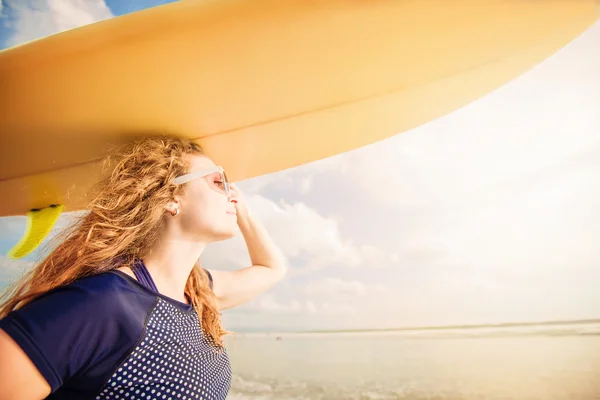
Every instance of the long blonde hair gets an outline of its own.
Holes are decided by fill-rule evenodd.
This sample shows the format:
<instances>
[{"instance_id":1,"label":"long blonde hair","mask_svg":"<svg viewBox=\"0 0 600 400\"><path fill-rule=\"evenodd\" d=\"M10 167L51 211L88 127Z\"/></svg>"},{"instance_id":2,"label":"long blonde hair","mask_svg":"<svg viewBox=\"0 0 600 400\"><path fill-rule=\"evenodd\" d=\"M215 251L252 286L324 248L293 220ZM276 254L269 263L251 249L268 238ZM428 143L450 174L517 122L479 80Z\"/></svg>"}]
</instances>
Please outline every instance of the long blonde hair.
<instances>
[{"instance_id":1,"label":"long blonde hair","mask_svg":"<svg viewBox=\"0 0 600 400\"><path fill-rule=\"evenodd\" d=\"M79 279L106 272L125 265L133 266L133 262L153 246L164 220L165 206L178 194L185 189L185 185L172 184L174 177L188 172L189 164L185 159L185 154L203 154L201 147L190 140L161 136L157 136L132 143L104 160L104 165L108 172L95 187L96 194L89 205L89 213L78 218L74 224L57 236L59 243L44 259L15 283L13 288L6 291L4 296L8 297L0 306L0 318L32 301L52 289L69 284ZM209 278L198 262L193 267L185 288L185 293L200 317L202 329L218 347L223 347L222 336L227 333L222 327L215 297L210 287Z\"/></svg>"}]
</instances>

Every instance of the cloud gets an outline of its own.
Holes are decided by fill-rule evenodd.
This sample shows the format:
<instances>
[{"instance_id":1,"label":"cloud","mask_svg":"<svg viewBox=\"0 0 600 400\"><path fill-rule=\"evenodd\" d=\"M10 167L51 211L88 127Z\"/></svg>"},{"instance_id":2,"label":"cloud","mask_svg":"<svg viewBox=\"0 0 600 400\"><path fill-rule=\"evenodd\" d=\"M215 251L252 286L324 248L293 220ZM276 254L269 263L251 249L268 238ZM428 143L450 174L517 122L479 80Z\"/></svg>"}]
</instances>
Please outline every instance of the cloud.
<instances>
[{"instance_id":1,"label":"cloud","mask_svg":"<svg viewBox=\"0 0 600 400\"><path fill-rule=\"evenodd\" d=\"M312 271L332 267L382 267L398 261L397 255L386 252L381 249L371 245L360 245L345 237L341 231L338 223L334 218L323 216L314 209L301 202L289 204L282 200L279 204L263 196L256 194L247 197L250 208L257 217L265 226L269 233L286 257L298 260L293 267L299 270ZM242 238L240 234L233 240L211 244L203 256L203 262L209 267L247 266L250 261Z\"/></svg>"},{"instance_id":2,"label":"cloud","mask_svg":"<svg viewBox=\"0 0 600 400\"><path fill-rule=\"evenodd\" d=\"M393 255L386 253L377 246L357 244L350 238L345 237L340 228L338 221L332 217L327 217L303 203L297 202L290 204L283 201L278 205L264 197L256 195L250 199L252 206L263 219L266 226L287 256L306 258L306 263L300 267L307 270L316 270L324 268L337 266L356 267L378 267L384 265L393 259Z\"/></svg>"},{"instance_id":3,"label":"cloud","mask_svg":"<svg viewBox=\"0 0 600 400\"><path fill-rule=\"evenodd\" d=\"M301 194L305 194L309 193L312 187L312 183L313 181L312 176L305 176L299 183L299 190Z\"/></svg>"},{"instance_id":4,"label":"cloud","mask_svg":"<svg viewBox=\"0 0 600 400\"><path fill-rule=\"evenodd\" d=\"M20 44L92 23L113 17L112 13L103 0L6 0L2 10L4 22L12 31L12 35L3 44L8 47Z\"/></svg>"},{"instance_id":5,"label":"cloud","mask_svg":"<svg viewBox=\"0 0 600 400\"><path fill-rule=\"evenodd\" d=\"M337 278L328 277L323 279L312 281L300 289L301 293L311 297L336 298L341 296L364 297L364 296L376 293L382 293L386 291L385 287L381 284L373 285L368 285L355 279L350 281Z\"/></svg>"},{"instance_id":6,"label":"cloud","mask_svg":"<svg viewBox=\"0 0 600 400\"><path fill-rule=\"evenodd\" d=\"M355 308L352 304L335 303L326 302L321 305L320 309L316 313L321 314L328 316L352 316L357 314L356 306Z\"/></svg>"},{"instance_id":7,"label":"cloud","mask_svg":"<svg viewBox=\"0 0 600 400\"><path fill-rule=\"evenodd\" d=\"M254 312L264 312L274 314L296 314L301 313L307 310L306 305L296 300L292 300L286 303L276 300L272 294L265 294L236 309L239 311Z\"/></svg>"},{"instance_id":8,"label":"cloud","mask_svg":"<svg viewBox=\"0 0 600 400\"><path fill-rule=\"evenodd\" d=\"M286 282L283 287L262 295L241 306L226 312L228 317L234 324L243 325L248 314L252 314L254 318L258 316L283 319L296 318L295 322L288 321L287 324L302 326L303 322L307 325L322 322L331 322L333 317L337 320L361 314L363 316L371 304L384 304L391 294L383 284L368 284L355 280L346 280L338 278L327 277L325 278L316 278L304 285Z\"/></svg>"},{"instance_id":9,"label":"cloud","mask_svg":"<svg viewBox=\"0 0 600 400\"><path fill-rule=\"evenodd\" d=\"M312 301L308 301L304 304L306 304L306 311L310 314L315 314L318 312L317 309L316 305Z\"/></svg>"},{"instance_id":10,"label":"cloud","mask_svg":"<svg viewBox=\"0 0 600 400\"><path fill-rule=\"evenodd\" d=\"M247 303L238 307L228 313L233 315L240 314L255 313L272 315L291 316L333 316L347 315L356 313L356 309L351 305L338 302L331 302L329 301L319 302L312 300L305 300L293 299L286 301L278 299L272 294L267 293L258 297Z\"/></svg>"}]
</instances>

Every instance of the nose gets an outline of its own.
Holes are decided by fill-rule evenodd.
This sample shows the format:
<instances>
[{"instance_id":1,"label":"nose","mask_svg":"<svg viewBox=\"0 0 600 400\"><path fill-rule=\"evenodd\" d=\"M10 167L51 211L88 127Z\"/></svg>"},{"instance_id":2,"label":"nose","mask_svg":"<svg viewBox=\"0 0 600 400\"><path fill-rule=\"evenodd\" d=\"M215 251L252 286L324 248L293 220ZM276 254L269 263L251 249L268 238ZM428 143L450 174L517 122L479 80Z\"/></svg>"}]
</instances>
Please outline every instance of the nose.
<instances>
[{"instance_id":1,"label":"nose","mask_svg":"<svg viewBox=\"0 0 600 400\"><path fill-rule=\"evenodd\" d=\"M237 205L238 201L234 196L232 191L228 191L230 192L227 195L228 201Z\"/></svg>"}]
</instances>

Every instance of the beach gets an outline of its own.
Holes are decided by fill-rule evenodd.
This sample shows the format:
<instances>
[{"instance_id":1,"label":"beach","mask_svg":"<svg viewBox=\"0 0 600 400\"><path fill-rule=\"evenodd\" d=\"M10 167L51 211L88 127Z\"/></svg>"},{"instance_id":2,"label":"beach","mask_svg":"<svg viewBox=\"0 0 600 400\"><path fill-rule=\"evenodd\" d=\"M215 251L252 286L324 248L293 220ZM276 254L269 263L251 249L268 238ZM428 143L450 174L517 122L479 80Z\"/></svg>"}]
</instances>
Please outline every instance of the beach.
<instances>
[{"instance_id":1,"label":"beach","mask_svg":"<svg viewBox=\"0 0 600 400\"><path fill-rule=\"evenodd\" d=\"M436 400L440 399L523 400L586 400L600 399L600 322L589 323L441 329L422 330L300 333L239 334L226 340L234 374L230 399L246 400L253 399L373 399Z\"/></svg>"}]
</instances>

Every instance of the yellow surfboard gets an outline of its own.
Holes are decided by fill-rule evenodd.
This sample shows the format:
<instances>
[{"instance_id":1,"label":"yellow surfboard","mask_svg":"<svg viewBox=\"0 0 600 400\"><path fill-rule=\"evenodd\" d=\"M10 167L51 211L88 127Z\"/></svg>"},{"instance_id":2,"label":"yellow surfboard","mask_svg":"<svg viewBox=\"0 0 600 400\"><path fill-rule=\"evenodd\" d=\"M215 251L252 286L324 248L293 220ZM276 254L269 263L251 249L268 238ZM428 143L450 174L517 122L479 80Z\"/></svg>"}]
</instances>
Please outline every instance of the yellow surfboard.
<instances>
[{"instance_id":1,"label":"yellow surfboard","mask_svg":"<svg viewBox=\"0 0 600 400\"><path fill-rule=\"evenodd\" d=\"M0 52L0 216L21 215L56 204L68 211L86 209L89 189L99 176L100 160L111 147L139 137L164 133L196 139L234 181L285 169L344 152L400 133L460 108L510 81L566 45L599 18L598 0L428 0L410 1L388 0L185 0L121 16L51 36Z\"/></svg>"}]
</instances>

